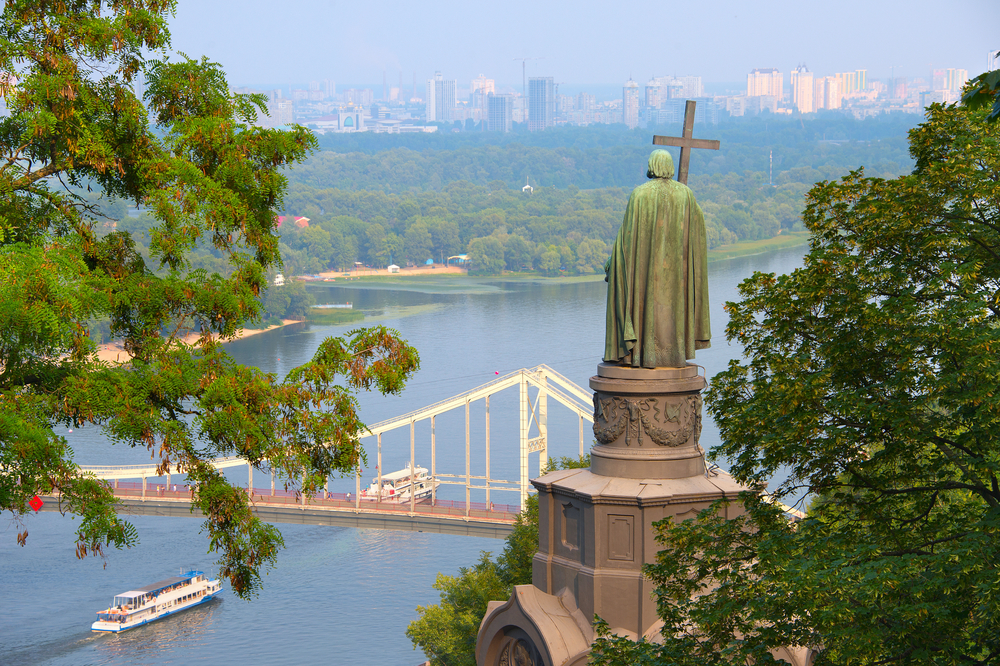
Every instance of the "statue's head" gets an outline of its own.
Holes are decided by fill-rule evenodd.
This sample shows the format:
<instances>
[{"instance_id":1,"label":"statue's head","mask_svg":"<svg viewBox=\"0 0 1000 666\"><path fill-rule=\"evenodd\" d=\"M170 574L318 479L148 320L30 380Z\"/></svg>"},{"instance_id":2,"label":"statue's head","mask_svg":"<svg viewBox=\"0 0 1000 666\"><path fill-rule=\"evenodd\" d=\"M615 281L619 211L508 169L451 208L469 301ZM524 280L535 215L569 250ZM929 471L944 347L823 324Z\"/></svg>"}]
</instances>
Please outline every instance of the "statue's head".
<instances>
[{"instance_id":1,"label":"statue's head","mask_svg":"<svg viewBox=\"0 0 1000 666\"><path fill-rule=\"evenodd\" d=\"M669 179L674 177L674 166L671 154L667 151L662 149L657 149L652 152L648 161L647 178L662 178Z\"/></svg>"}]
</instances>

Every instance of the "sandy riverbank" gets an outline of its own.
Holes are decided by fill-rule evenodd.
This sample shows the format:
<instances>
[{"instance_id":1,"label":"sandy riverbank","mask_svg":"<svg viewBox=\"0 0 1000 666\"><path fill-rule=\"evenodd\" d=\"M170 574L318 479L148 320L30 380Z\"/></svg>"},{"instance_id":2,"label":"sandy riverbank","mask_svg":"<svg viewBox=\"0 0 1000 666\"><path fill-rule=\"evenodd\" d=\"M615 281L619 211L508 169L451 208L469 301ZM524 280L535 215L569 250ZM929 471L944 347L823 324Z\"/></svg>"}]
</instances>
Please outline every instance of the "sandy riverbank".
<instances>
[{"instance_id":1,"label":"sandy riverbank","mask_svg":"<svg viewBox=\"0 0 1000 666\"><path fill-rule=\"evenodd\" d=\"M125 351L122 345L119 341L108 343L99 344L97 355L100 360L115 363L123 363L127 362L131 359L131 355ZM276 325L263 329L244 329L228 342L245 338L276 329L290 324L301 323L297 320L289 320L284 320L281 326ZM188 344L195 344L200 337L200 333L190 333L181 339Z\"/></svg>"},{"instance_id":2,"label":"sandy riverbank","mask_svg":"<svg viewBox=\"0 0 1000 666\"><path fill-rule=\"evenodd\" d=\"M754 241L742 241L729 245L719 246L708 251L708 262L766 253L807 244L810 236L808 231L784 232L771 238ZM452 265L434 264L402 268L396 273L389 273L388 269L362 268L348 273L336 271L323 272L318 274L321 278L334 280L338 282L359 278L376 276L397 278L416 277L432 277L436 275L468 275L468 269ZM474 276L487 281L494 281L499 278L506 279L542 280L548 282L571 280L587 281L594 279L596 274L547 276L536 273L505 272L500 275ZM598 271L596 276L603 280L603 271Z\"/></svg>"},{"instance_id":3,"label":"sandy riverbank","mask_svg":"<svg viewBox=\"0 0 1000 666\"><path fill-rule=\"evenodd\" d=\"M332 271L324 272L317 274L324 278L334 278L339 281L357 277L380 276L402 277L444 275L442 274L465 275L469 273L467 269L452 265L435 264L431 266L424 265L405 268L401 267L397 273L389 273L388 269L364 268L348 272Z\"/></svg>"}]
</instances>

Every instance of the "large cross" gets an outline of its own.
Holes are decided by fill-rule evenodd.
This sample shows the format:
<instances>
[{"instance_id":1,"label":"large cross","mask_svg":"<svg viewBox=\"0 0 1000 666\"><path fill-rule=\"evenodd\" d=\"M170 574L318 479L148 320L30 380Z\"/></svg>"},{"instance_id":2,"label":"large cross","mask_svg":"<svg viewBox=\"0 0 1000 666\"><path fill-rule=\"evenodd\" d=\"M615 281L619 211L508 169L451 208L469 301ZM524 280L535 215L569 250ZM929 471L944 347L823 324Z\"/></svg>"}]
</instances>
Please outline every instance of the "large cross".
<instances>
[{"instance_id":1,"label":"large cross","mask_svg":"<svg viewBox=\"0 0 1000 666\"><path fill-rule=\"evenodd\" d=\"M674 137L654 135L653 140L653 145L671 146L680 147L680 156L678 170L677 181L686 185L688 177L690 156L690 149L694 148L719 150L720 142L716 140L692 139L696 102L692 100L687 100L686 104L682 137Z\"/></svg>"}]
</instances>

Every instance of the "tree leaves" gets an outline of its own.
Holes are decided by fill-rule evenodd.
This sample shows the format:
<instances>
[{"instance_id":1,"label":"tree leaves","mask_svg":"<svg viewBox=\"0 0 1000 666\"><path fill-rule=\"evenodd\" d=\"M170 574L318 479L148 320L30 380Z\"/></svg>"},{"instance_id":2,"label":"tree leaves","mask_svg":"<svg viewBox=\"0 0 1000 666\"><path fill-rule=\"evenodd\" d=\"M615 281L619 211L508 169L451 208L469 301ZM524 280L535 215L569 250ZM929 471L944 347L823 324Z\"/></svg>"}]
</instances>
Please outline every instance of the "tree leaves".
<instances>
[{"instance_id":1,"label":"tree leaves","mask_svg":"<svg viewBox=\"0 0 1000 666\"><path fill-rule=\"evenodd\" d=\"M977 110L990 106L990 111L987 115L987 120L993 122L1000 120L1000 70L993 70L981 74L969 82L968 87L962 97L962 103L972 110Z\"/></svg>"},{"instance_id":2,"label":"tree leaves","mask_svg":"<svg viewBox=\"0 0 1000 666\"><path fill-rule=\"evenodd\" d=\"M239 596L250 597L261 588L260 570L274 565L281 534L255 517L245 490L233 486L207 462L218 455L240 455L309 493L333 473L353 473L361 455L355 390L398 392L419 365L418 353L391 330L379 328L324 342L312 361L283 378L235 363L220 345L260 318L267 271L281 265L275 212L282 204L286 183L282 169L303 159L317 146L314 136L302 127L280 132L253 126L262 99L231 94L220 65L203 59L144 61L142 53L169 45L165 19L175 6L170 0L128 0L112 4L86 1L52 3L5 2L0 30L0 79L10 115L0 119L0 390L0 508L25 521L27 499L36 494L59 494L61 509L80 515L76 553L81 557L137 543L136 529L117 517L109 484L82 475L56 425L97 424L112 442L148 449L161 472L184 473L194 485L193 504L203 512L211 551L220 553L219 567ZM105 221L91 191L144 206L153 223L148 232L150 264L126 225ZM126 365L99 362L89 334L93 321L104 321L132 358ZM209 243L223 269L211 273L192 262L193 252ZM154 127L131 82L143 70ZM196 345L184 344L182 335L193 329L201 333Z\"/></svg>"}]
</instances>

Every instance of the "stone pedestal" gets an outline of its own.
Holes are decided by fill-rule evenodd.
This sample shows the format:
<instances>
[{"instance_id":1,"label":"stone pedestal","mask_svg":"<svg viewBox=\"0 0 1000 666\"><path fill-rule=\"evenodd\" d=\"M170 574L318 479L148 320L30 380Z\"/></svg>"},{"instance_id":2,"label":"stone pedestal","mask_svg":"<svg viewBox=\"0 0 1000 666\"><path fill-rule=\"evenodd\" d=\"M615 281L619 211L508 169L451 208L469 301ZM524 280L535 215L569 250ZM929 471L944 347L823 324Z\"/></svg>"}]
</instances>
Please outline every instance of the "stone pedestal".
<instances>
[{"instance_id":1,"label":"stone pedestal","mask_svg":"<svg viewBox=\"0 0 1000 666\"><path fill-rule=\"evenodd\" d=\"M589 382L595 393L595 438L590 469L561 470L532 481L539 495L539 549L533 560L533 586L518 586L508 602L492 602L480 628L477 645L478 666L509 664L564 666L586 663L594 636L591 626L595 614L603 618L617 634L656 639L661 626L652 596L653 586L641 573L642 564L654 562L658 550L653 523L668 518L678 521L692 518L720 497L736 499L743 488L724 472L708 472L700 442L702 401L700 393L707 383L694 366L647 370L602 364ZM743 509L735 502L727 510L732 517Z\"/></svg>"},{"instance_id":2,"label":"stone pedestal","mask_svg":"<svg viewBox=\"0 0 1000 666\"><path fill-rule=\"evenodd\" d=\"M707 385L705 379L698 374L696 365L683 368L639 369L605 364L599 366L597 376L591 378L590 385L594 392L595 419L594 434L597 443L591 451L591 471L602 476L629 478L685 478L705 474L704 452L699 444L702 408L701 390Z\"/></svg>"}]
</instances>

